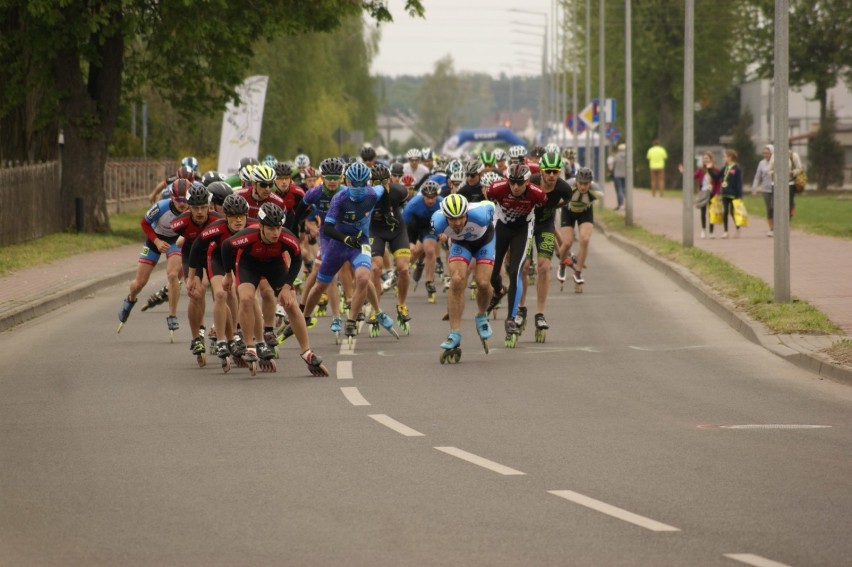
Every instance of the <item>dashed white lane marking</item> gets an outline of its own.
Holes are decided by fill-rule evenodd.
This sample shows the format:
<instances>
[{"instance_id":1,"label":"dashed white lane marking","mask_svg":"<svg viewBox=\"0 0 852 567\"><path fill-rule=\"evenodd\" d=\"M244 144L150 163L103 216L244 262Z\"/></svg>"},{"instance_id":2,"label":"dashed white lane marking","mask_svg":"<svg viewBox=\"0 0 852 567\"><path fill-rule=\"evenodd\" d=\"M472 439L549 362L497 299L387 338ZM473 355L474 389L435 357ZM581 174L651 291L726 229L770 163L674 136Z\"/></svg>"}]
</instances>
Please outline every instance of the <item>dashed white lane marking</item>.
<instances>
[{"instance_id":1,"label":"dashed white lane marking","mask_svg":"<svg viewBox=\"0 0 852 567\"><path fill-rule=\"evenodd\" d=\"M660 532L667 531L669 532L680 531L679 529L656 521L633 513L569 490L558 490L556 491L548 491L549 493L602 513L647 529Z\"/></svg>"},{"instance_id":2,"label":"dashed white lane marking","mask_svg":"<svg viewBox=\"0 0 852 567\"><path fill-rule=\"evenodd\" d=\"M351 355L355 354L355 349L357 345L357 336L360 335L362 328L365 322L363 321L357 323L358 334L352 341L352 345L350 350L348 341L344 331L342 329L340 333L341 342L339 352L340 355ZM345 318L344 320L344 327L345 325Z\"/></svg>"},{"instance_id":3,"label":"dashed white lane marking","mask_svg":"<svg viewBox=\"0 0 852 567\"><path fill-rule=\"evenodd\" d=\"M337 361L337 371L336 375L339 380L353 379L354 377L352 368L353 364L352 361Z\"/></svg>"},{"instance_id":4,"label":"dashed white lane marking","mask_svg":"<svg viewBox=\"0 0 852 567\"><path fill-rule=\"evenodd\" d=\"M525 473L478 456L455 447L434 447L438 450L484 468L503 475L525 475Z\"/></svg>"},{"instance_id":5,"label":"dashed white lane marking","mask_svg":"<svg viewBox=\"0 0 852 567\"><path fill-rule=\"evenodd\" d=\"M417 431L384 414L371 414L369 417L402 435L409 437L424 436L424 434Z\"/></svg>"},{"instance_id":6,"label":"dashed white lane marking","mask_svg":"<svg viewBox=\"0 0 852 567\"><path fill-rule=\"evenodd\" d=\"M357 387L342 387L341 390L344 395L351 404L355 406L367 406L371 405L361 394Z\"/></svg>"},{"instance_id":7,"label":"dashed white lane marking","mask_svg":"<svg viewBox=\"0 0 852 567\"><path fill-rule=\"evenodd\" d=\"M751 430L754 429L760 430L769 429L821 429L832 428L832 426L826 425L793 424L744 424L742 425L722 425L718 427L722 429Z\"/></svg>"},{"instance_id":8,"label":"dashed white lane marking","mask_svg":"<svg viewBox=\"0 0 852 567\"><path fill-rule=\"evenodd\" d=\"M641 347L637 346L629 345L629 348L635 350L649 352L663 352L683 350L688 350L695 349L706 348L706 345L677 346L669 347L665 346L657 347Z\"/></svg>"},{"instance_id":9,"label":"dashed white lane marking","mask_svg":"<svg viewBox=\"0 0 852 567\"><path fill-rule=\"evenodd\" d=\"M749 565L756 567L790 567L788 565L778 562L753 554L724 554L724 557Z\"/></svg>"}]
</instances>

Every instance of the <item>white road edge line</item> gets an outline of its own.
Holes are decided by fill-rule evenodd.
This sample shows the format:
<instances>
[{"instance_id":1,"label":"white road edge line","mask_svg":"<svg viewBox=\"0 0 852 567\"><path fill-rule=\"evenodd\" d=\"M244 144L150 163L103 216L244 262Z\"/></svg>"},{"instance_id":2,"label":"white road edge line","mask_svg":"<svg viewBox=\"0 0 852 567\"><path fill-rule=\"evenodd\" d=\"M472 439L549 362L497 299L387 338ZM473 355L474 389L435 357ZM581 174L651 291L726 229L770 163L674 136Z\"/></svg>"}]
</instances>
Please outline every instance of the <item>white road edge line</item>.
<instances>
[{"instance_id":1,"label":"white road edge line","mask_svg":"<svg viewBox=\"0 0 852 567\"><path fill-rule=\"evenodd\" d=\"M753 554L724 554L724 557L756 567L791 567L788 565L784 564Z\"/></svg>"},{"instance_id":2,"label":"white road edge line","mask_svg":"<svg viewBox=\"0 0 852 567\"><path fill-rule=\"evenodd\" d=\"M425 436L424 434L417 431L384 414L371 414L368 416L381 424L402 435L409 437Z\"/></svg>"},{"instance_id":3,"label":"white road edge line","mask_svg":"<svg viewBox=\"0 0 852 567\"><path fill-rule=\"evenodd\" d=\"M455 447L433 447L436 449L450 455L503 475L525 475L525 473L478 456Z\"/></svg>"},{"instance_id":4,"label":"white road edge line","mask_svg":"<svg viewBox=\"0 0 852 567\"><path fill-rule=\"evenodd\" d=\"M594 510L616 518L653 531L661 532L666 531L670 532L681 531L679 529L633 513L569 490L556 490L554 491L548 491L549 493Z\"/></svg>"},{"instance_id":5,"label":"white road edge line","mask_svg":"<svg viewBox=\"0 0 852 567\"><path fill-rule=\"evenodd\" d=\"M371 405L362 395L359 391L357 387L341 387L341 391L350 403L355 406L367 406Z\"/></svg>"},{"instance_id":6,"label":"white road edge line","mask_svg":"<svg viewBox=\"0 0 852 567\"><path fill-rule=\"evenodd\" d=\"M336 375L338 380L354 379L353 371L352 367L353 365L352 361L337 361L337 370Z\"/></svg>"}]
</instances>

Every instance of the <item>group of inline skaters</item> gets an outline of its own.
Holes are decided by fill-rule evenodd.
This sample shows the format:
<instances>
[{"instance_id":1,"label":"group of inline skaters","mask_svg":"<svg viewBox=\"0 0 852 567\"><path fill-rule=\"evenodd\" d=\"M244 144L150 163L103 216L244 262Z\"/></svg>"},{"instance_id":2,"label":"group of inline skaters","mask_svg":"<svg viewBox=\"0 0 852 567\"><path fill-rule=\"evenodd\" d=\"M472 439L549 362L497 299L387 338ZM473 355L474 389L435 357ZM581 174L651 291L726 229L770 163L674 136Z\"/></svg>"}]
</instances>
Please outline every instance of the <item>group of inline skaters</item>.
<instances>
[{"instance_id":1,"label":"group of inline skaters","mask_svg":"<svg viewBox=\"0 0 852 567\"><path fill-rule=\"evenodd\" d=\"M199 175L197 159L185 157L175 175L162 181L150 194L153 205L139 222L147 238L138 259L136 275L119 311L120 333L161 255L166 254L167 285L150 297L144 310L168 301L167 325L174 343L181 281L188 295L187 317L192 340L189 348L203 367L209 347L227 373L233 365L275 372L279 345L295 335L302 358L313 376L329 375L321 359L311 348L308 329L330 310L335 345L347 340L351 348L361 320L369 324L371 337L384 329L398 339L394 318L381 309L381 294L392 289L396 296L396 322L404 335L410 334L409 293L422 279L429 303L437 301L436 277L447 293L448 337L441 345L441 364L461 360L461 323L468 286L476 303L475 327L486 353L492 332L489 316L506 300L505 347L513 348L527 321L526 294L535 273L535 341L544 343L548 326L544 314L553 255L559 259L558 280L564 283L569 273L579 293L593 225L593 203L601 194L590 169L577 166L575 151L550 144L531 153L523 146L483 151L458 160L437 156L429 149L409 149L403 162L381 162L372 147L363 147L359 159L327 158L314 169L308 156L301 154L292 162L280 162L271 155L261 161L251 157L241 159L237 174L227 178L214 170ZM213 299L213 325L208 333L204 324L208 287ZM369 319L362 313L365 302L371 305ZM579 242L577 255L570 253L575 239Z\"/></svg>"}]
</instances>

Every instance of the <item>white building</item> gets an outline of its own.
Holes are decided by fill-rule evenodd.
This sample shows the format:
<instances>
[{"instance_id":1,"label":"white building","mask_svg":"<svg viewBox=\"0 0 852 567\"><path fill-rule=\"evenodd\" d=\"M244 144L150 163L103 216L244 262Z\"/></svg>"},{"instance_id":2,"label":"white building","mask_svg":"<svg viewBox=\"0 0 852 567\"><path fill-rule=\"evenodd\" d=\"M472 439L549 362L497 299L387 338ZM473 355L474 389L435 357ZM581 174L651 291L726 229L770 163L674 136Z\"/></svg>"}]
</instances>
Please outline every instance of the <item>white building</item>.
<instances>
[{"instance_id":1,"label":"white building","mask_svg":"<svg viewBox=\"0 0 852 567\"><path fill-rule=\"evenodd\" d=\"M752 129L752 138L758 148L774 141L774 93L771 80L766 79L757 79L741 84L741 111L749 110L754 118ZM802 158L803 162L807 168L807 134L817 131L819 126L819 102L814 99L815 89L811 84L800 88L791 88L788 94L789 126L789 137L793 139L793 148ZM852 129L852 92L841 80L836 86L828 90L827 97L828 106L832 107L837 117L838 133L837 140L844 145L846 152L846 165L845 184L852 183L852 146L846 144L848 135L840 135L841 131Z\"/></svg>"}]
</instances>

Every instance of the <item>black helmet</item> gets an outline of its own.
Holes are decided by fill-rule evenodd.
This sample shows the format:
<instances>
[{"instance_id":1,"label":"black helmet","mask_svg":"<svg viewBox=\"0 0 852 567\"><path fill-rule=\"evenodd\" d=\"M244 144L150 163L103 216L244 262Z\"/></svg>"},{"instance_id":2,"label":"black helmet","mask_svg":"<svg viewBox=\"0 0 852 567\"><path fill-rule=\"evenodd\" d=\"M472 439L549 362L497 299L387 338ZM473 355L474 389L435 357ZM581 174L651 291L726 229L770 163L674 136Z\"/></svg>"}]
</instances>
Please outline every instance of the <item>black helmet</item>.
<instances>
[{"instance_id":1,"label":"black helmet","mask_svg":"<svg viewBox=\"0 0 852 567\"><path fill-rule=\"evenodd\" d=\"M201 181L205 186L209 187L211 183L218 181L224 181L225 176L215 170L211 170L203 174Z\"/></svg>"},{"instance_id":2,"label":"black helmet","mask_svg":"<svg viewBox=\"0 0 852 567\"><path fill-rule=\"evenodd\" d=\"M211 202L216 205L222 205L227 197L233 194L232 188L226 183L222 181L215 181L208 186L208 192L212 195Z\"/></svg>"},{"instance_id":3,"label":"black helmet","mask_svg":"<svg viewBox=\"0 0 852 567\"><path fill-rule=\"evenodd\" d=\"M371 147L368 146L363 148L360 152L360 155L363 161L370 161L375 159L377 155L375 150Z\"/></svg>"},{"instance_id":4,"label":"black helmet","mask_svg":"<svg viewBox=\"0 0 852 567\"><path fill-rule=\"evenodd\" d=\"M576 182L589 183L593 181L593 173L591 169L586 167L581 167L583 168L579 168L576 174Z\"/></svg>"},{"instance_id":5,"label":"black helmet","mask_svg":"<svg viewBox=\"0 0 852 567\"><path fill-rule=\"evenodd\" d=\"M399 162L394 162L390 168L390 174L396 177L401 177L404 173L404 165Z\"/></svg>"},{"instance_id":6,"label":"black helmet","mask_svg":"<svg viewBox=\"0 0 852 567\"><path fill-rule=\"evenodd\" d=\"M249 205L245 198L240 195L232 193L226 197L223 203L223 210L226 216L243 215L247 215L249 210Z\"/></svg>"},{"instance_id":7,"label":"black helmet","mask_svg":"<svg viewBox=\"0 0 852 567\"><path fill-rule=\"evenodd\" d=\"M441 186L435 181L430 179L424 182L421 187L420 192L423 196L432 197L437 196L441 189Z\"/></svg>"},{"instance_id":8,"label":"black helmet","mask_svg":"<svg viewBox=\"0 0 852 567\"><path fill-rule=\"evenodd\" d=\"M201 182L194 182L189 190L188 194L187 201L190 206L201 206L209 204L209 196L210 194L207 188Z\"/></svg>"},{"instance_id":9,"label":"black helmet","mask_svg":"<svg viewBox=\"0 0 852 567\"><path fill-rule=\"evenodd\" d=\"M292 177L292 167L289 163L285 162L279 162L274 165L274 170L278 178L279 177Z\"/></svg>"},{"instance_id":10,"label":"black helmet","mask_svg":"<svg viewBox=\"0 0 852 567\"><path fill-rule=\"evenodd\" d=\"M279 206L271 202L265 202L260 208L258 212L258 219L260 223L266 226L276 227L280 227L283 225L285 218L285 213Z\"/></svg>"},{"instance_id":11,"label":"black helmet","mask_svg":"<svg viewBox=\"0 0 852 567\"><path fill-rule=\"evenodd\" d=\"M239 169L241 169L248 165L259 165L259 159L252 157L245 157L239 160Z\"/></svg>"},{"instance_id":12,"label":"black helmet","mask_svg":"<svg viewBox=\"0 0 852 567\"><path fill-rule=\"evenodd\" d=\"M342 175L344 167L343 162L338 158L327 158L320 163L320 175Z\"/></svg>"},{"instance_id":13,"label":"black helmet","mask_svg":"<svg viewBox=\"0 0 852 567\"><path fill-rule=\"evenodd\" d=\"M381 182L389 179L390 175L389 169L383 164L379 163L371 167L371 178L373 181L377 181Z\"/></svg>"}]
</instances>

